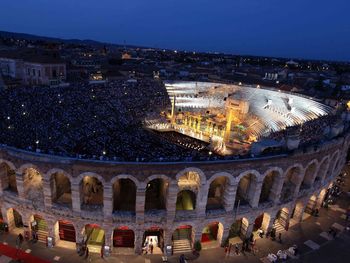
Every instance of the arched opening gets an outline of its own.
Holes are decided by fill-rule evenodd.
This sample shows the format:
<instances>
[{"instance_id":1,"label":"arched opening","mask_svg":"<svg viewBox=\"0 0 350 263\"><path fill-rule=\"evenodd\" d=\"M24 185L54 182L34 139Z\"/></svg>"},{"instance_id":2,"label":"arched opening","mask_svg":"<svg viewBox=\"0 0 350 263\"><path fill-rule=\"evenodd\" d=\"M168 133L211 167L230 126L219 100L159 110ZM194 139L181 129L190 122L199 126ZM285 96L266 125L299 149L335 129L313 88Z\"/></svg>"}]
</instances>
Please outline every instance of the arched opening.
<instances>
[{"instance_id":1,"label":"arched opening","mask_svg":"<svg viewBox=\"0 0 350 263\"><path fill-rule=\"evenodd\" d=\"M180 190L186 190L184 189L191 190L196 193L199 191L200 185L200 176L197 172L189 171L191 172L187 172L183 175L179 177L178 182L178 186Z\"/></svg>"},{"instance_id":2,"label":"arched opening","mask_svg":"<svg viewBox=\"0 0 350 263\"><path fill-rule=\"evenodd\" d=\"M321 181L322 179L326 177L328 165L329 165L329 160L328 158L324 160L323 160L321 164L315 179L315 182Z\"/></svg>"},{"instance_id":3,"label":"arched opening","mask_svg":"<svg viewBox=\"0 0 350 263\"><path fill-rule=\"evenodd\" d=\"M23 227L23 222L22 217L18 211L12 208L11 208L7 210L7 220L9 227L10 231L11 230L18 228L16 229L22 229Z\"/></svg>"},{"instance_id":4,"label":"arched opening","mask_svg":"<svg viewBox=\"0 0 350 263\"><path fill-rule=\"evenodd\" d=\"M196 197L195 193L189 190L183 190L177 193L176 210L178 211L191 210L195 210L196 201Z\"/></svg>"},{"instance_id":5,"label":"arched opening","mask_svg":"<svg viewBox=\"0 0 350 263\"><path fill-rule=\"evenodd\" d=\"M269 225L270 221L270 215L267 213L263 213L257 217L254 222L253 232L258 231L260 229L264 231L266 233L268 230Z\"/></svg>"},{"instance_id":6,"label":"arched opening","mask_svg":"<svg viewBox=\"0 0 350 263\"><path fill-rule=\"evenodd\" d=\"M288 230L289 226L289 212L288 208L282 208L277 212L274 223L274 226L273 226L277 233L280 232L281 232L284 230Z\"/></svg>"},{"instance_id":7,"label":"arched opening","mask_svg":"<svg viewBox=\"0 0 350 263\"><path fill-rule=\"evenodd\" d=\"M277 190L278 186L278 178L280 175L281 174L277 171L271 171L265 176L262 187L260 196L259 203L262 203L270 201L274 201L278 196Z\"/></svg>"},{"instance_id":8,"label":"arched opening","mask_svg":"<svg viewBox=\"0 0 350 263\"><path fill-rule=\"evenodd\" d=\"M164 180L160 178L158 178L150 181L147 185L146 190L145 207L145 211L156 210L164 210L166 207L166 197L168 185L168 183Z\"/></svg>"},{"instance_id":9,"label":"arched opening","mask_svg":"<svg viewBox=\"0 0 350 263\"><path fill-rule=\"evenodd\" d=\"M90 211L97 210L102 210L103 204L103 184L96 177L90 176L85 176L81 181L80 185L81 191L81 209L84 210Z\"/></svg>"},{"instance_id":10,"label":"arched opening","mask_svg":"<svg viewBox=\"0 0 350 263\"><path fill-rule=\"evenodd\" d=\"M113 234L113 247L133 248L134 248L135 239L135 235L133 230L126 226L122 226L118 228L116 228L114 229Z\"/></svg>"},{"instance_id":11,"label":"arched opening","mask_svg":"<svg viewBox=\"0 0 350 263\"><path fill-rule=\"evenodd\" d=\"M221 223L217 222L213 222L209 224L202 230L201 243L203 244L201 245L208 248L219 247L221 244L223 233L223 226Z\"/></svg>"},{"instance_id":12,"label":"arched opening","mask_svg":"<svg viewBox=\"0 0 350 263\"><path fill-rule=\"evenodd\" d=\"M24 179L23 177L24 185L24 195L26 199L31 201L35 208L36 207L43 207L44 205L44 198L42 181L42 177L41 175L36 169L32 168L26 168L24 172Z\"/></svg>"},{"instance_id":13,"label":"arched opening","mask_svg":"<svg viewBox=\"0 0 350 263\"><path fill-rule=\"evenodd\" d=\"M33 232L36 233L32 236L36 236L39 242L45 243L47 242L48 232L48 225L46 221L42 216L38 215L35 215L31 217L31 229L33 234Z\"/></svg>"},{"instance_id":14,"label":"arched opening","mask_svg":"<svg viewBox=\"0 0 350 263\"><path fill-rule=\"evenodd\" d=\"M301 189L307 189L311 187L313 182L313 179L317 169L317 166L315 162L314 162L310 164L305 171L305 174L301 185Z\"/></svg>"},{"instance_id":15,"label":"arched opening","mask_svg":"<svg viewBox=\"0 0 350 263\"><path fill-rule=\"evenodd\" d=\"M174 232L172 236L173 244L173 253L187 253L192 251L193 234L192 227L193 226L188 225L185 225L178 227Z\"/></svg>"},{"instance_id":16,"label":"arched opening","mask_svg":"<svg viewBox=\"0 0 350 263\"><path fill-rule=\"evenodd\" d=\"M244 176L240 179L236 195L236 206L243 206L248 205L252 206L254 195L256 191L257 177L253 174L249 173Z\"/></svg>"},{"instance_id":17,"label":"arched opening","mask_svg":"<svg viewBox=\"0 0 350 263\"><path fill-rule=\"evenodd\" d=\"M9 167L10 166L5 163L1 163L0 168L0 177L2 188L5 192L6 191L12 192L17 194L18 193L16 179L16 174L14 170Z\"/></svg>"},{"instance_id":18,"label":"arched opening","mask_svg":"<svg viewBox=\"0 0 350 263\"><path fill-rule=\"evenodd\" d=\"M227 185L228 179L224 176L220 176L211 182L208 193L208 197L207 201L206 210L223 209L224 209L225 202L224 198L226 185Z\"/></svg>"},{"instance_id":19,"label":"arched opening","mask_svg":"<svg viewBox=\"0 0 350 263\"><path fill-rule=\"evenodd\" d=\"M123 179L118 179L113 185L113 212L122 211L124 211L135 212L136 198L136 186L134 182L130 179L125 178L127 179L121 178Z\"/></svg>"},{"instance_id":20,"label":"arched opening","mask_svg":"<svg viewBox=\"0 0 350 263\"><path fill-rule=\"evenodd\" d=\"M105 232L99 225L95 224L89 224L85 226L84 231L84 237L85 243L89 250L89 252L95 253L99 253L101 252L101 248L104 246L105 242Z\"/></svg>"},{"instance_id":21,"label":"arched opening","mask_svg":"<svg viewBox=\"0 0 350 263\"><path fill-rule=\"evenodd\" d=\"M163 254L164 244L164 237L163 230L158 227L155 226L148 229L144 232L143 239L143 250L149 254Z\"/></svg>"},{"instance_id":22,"label":"arched opening","mask_svg":"<svg viewBox=\"0 0 350 263\"><path fill-rule=\"evenodd\" d=\"M71 242L76 242L76 233L74 225L69 221L65 220L60 220L56 223L55 227L58 229L54 232L58 231L58 236L59 240ZM56 234L57 236L57 233Z\"/></svg>"},{"instance_id":23,"label":"arched opening","mask_svg":"<svg viewBox=\"0 0 350 263\"><path fill-rule=\"evenodd\" d=\"M249 224L249 223L248 219L244 218L236 220L232 225L231 225L228 238L228 243L234 245L243 241L241 240L245 240L246 237Z\"/></svg>"},{"instance_id":24,"label":"arched opening","mask_svg":"<svg viewBox=\"0 0 350 263\"><path fill-rule=\"evenodd\" d=\"M71 207L72 203L71 184L69 179L64 173L58 172L53 174L52 173L50 180L50 184L52 196L52 203L70 207Z\"/></svg>"},{"instance_id":25,"label":"arched opening","mask_svg":"<svg viewBox=\"0 0 350 263\"><path fill-rule=\"evenodd\" d=\"M297 186L299 181L301 170L299 167L291 167L287 172L283 185L280 197L280 200L283 202L287 202L293 199L296 189Z\"/></svg>"}]
</instances>

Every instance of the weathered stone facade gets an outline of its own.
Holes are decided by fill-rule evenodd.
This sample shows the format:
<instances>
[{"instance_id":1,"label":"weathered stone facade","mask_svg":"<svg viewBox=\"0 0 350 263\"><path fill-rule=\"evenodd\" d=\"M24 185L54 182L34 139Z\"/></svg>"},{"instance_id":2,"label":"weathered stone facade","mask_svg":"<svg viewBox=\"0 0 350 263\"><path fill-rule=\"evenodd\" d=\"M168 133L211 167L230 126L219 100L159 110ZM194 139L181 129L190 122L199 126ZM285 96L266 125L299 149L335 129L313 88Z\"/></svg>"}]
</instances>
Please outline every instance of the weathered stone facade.
<instances>
[{"instance_id":1,"label":"weathered stone facade","mask_svg":"<svg viewBox=\"0 0 350 263\"><path fill-rule=\"evenodd\" d=\"M33 153L2 146L0 150L0 203L3 220L9 223L10 231L13 227L13 215L8 211L12 208L20 213L25 224L30 225L34 215L41 215L48 222L49 236L58 239L57 220L67 220L75 226L77 241L82 240L85 224L98 224L105 232L105 244L112 246L113 229L123 226L133 230L135 235L135 252L140 254L145 230L155 227L162 229L164 234L164 245L172 244L172 234L179 226L186 225L192 226L193 241L201 238L203 228L213 222L219 222L218 241L222 242L228 237L230 226L238 219L243 219L248 223L246 236L250 234L253 228L255 218L264 213L268 216L263 221L262 227L266 229L271 228L279 210L283 209L290 216L295 206L294 219L299 221L311 197L315 202L314 207L320 207L326 190L344 166L350 142L350 136L346 135L318 146L296 151L293 154L231 161L188 162L178 163L119 163L99 161L91 161L59 157ZM136 200L134 214L114 213L115 183L120 179L130 179L136 187ZM103 187L103 204L101 210L92 209L90 211L82 206L83 197L81 182L86 176L97 178ZM196 196L194 211L176 211L177 192L188 187L179 184L180 178L189 172L197 174L198 178L193 190ZM146 188L150 181L158 178L164 181L165 209L154 214L145 211ZM52 176L57 173L63 174L70 181L71 203L68 207L61 207L54 204L54 196L57 190L52 181ZM35 169L42 178L43 205L28 200L26 190L26 169ZM207 210L208 192L215 179L225 177L222 193L222 210L212 211ZM8 169L14 171L17 190L15 193L4 189L9 185ZM240 206L234 205L239 192L245 194L248 203ZM284 190L289 194L282 200L281 195ZM268 175L272 175L270 181L265 181ZM267 201L260 201L262 194ZM263 187L269 187L262 191Z\"/></svg>"}]
</instances>

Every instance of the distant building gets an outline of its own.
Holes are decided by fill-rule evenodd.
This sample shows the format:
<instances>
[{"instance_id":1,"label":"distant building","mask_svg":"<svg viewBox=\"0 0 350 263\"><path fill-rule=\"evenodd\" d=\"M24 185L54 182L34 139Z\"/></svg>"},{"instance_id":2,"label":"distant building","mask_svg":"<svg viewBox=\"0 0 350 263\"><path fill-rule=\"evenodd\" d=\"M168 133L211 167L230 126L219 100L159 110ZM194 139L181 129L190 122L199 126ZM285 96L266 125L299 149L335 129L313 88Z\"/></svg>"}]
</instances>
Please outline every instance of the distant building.
<instances>
[{"instance_id":1,"label":"distant building","mask_svg":"<svg viewBox=\"0 0 350 263\"><path fill-rule=\"evenodd\" d=\"M15 51L5 51L0 53L0 70L3 76L10 77L14 79L20 79L23 84L32 85L58 85L62 81L66 80L66 64L60 59L55 55L50 55L30 52L30 53Z\"/></svg>"}]
</instances>

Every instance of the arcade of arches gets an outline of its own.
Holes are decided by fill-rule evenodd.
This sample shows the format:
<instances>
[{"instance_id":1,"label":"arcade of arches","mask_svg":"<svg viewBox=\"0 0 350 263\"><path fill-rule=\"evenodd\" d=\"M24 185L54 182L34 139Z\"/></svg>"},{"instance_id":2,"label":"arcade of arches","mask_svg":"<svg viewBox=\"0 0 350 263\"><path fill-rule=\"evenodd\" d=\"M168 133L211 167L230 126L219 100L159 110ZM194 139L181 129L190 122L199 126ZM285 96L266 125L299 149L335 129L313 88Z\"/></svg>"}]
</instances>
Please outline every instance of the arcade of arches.
<instances>
[{"instance_id":1,"label":"arcade of arches","mask_svg":"<svg viewBox=\"0 0 350 263\"><path fill-rule=\"evenodd\" d=\"M151 243L155 245L156 251L162 251L166 245L184 241L190 248L195 240L199 240L205 245L218 245L233 238L243 238L260 228L268 230L273 227L287 228L294 222L304 220L322 203L327 187L336 173L339 172L339 160L333 165L330 157L319 162L309 162L304 168L299 164L282 171L279 167L272 167L263 173L251 170L234 177L227 173L219 173L208 179L196 170L179 173L175 179L161 176L140 182L131 176L121 175L112 179L110 184L101 176L91 173L86 173L73 177L57 169L51 170L46 174L36 168L27 166L17 170L3 161L0 165L0 184L3 197L10 193L14 200L28 200L28 206L33 205L34 209L31 213L14 203L1 201L3 220L9 224L10 230L24 229L38 234L39 241L45 242L48 236L53 237L56 241L79 242L83 241L96 252L105 244L118 249L122 247L134 249L139 252L141 248ZM66 208L58 213L46 215L35 207L48 207L49 202L53 203L52 210L57 209L58 204ZM195 213L184 212L191 217L174 220L177 211L195 211ZM105 215L106 222L94 217L95 211L101 211L100 215ZM158 218L152 214L154 210L163 210L163 218ZM241 212L237 207L238 203L249 208ZM176 229L169 228L168 222L177 222ZM72 211L82 216L75 220ZM314 181L319 181L317 190L313 185ZM300 188L308 189L300 195ZM328 170L320 175L319 170ZM197 220L198 215L202 216L201 221ZM206 211L214 211L211 215ZM139 226L145 226L144 230Z\"/></svg>"}]
</instances>

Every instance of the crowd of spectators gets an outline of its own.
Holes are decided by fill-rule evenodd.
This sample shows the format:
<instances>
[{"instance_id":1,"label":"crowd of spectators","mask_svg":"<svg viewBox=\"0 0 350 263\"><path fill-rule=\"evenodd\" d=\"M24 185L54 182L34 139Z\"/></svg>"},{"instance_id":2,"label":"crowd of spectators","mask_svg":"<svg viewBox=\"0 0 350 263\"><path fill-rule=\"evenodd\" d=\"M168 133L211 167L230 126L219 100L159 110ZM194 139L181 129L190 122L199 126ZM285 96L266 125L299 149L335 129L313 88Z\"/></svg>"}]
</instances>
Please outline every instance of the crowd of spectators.
<instances>
[{"instance_id":1,"label":"crowd of spectators","mask_svg":"<svg viewBox=\"0 0 350 263\"><path fill-rule=\"evenodd\" d=\"M0 118L1 122L0 143L27 150L72 157L98 159L107 159L119 161L148 161L157 160L161 157L180 158L192 155L191 151L163 139L142 128L142 122L145 118L147 113L157 112L170 107L170 102L163 84L152 79L145 79L131 82L126 80L115 81L104 85L99 84L91 85L87 83L74 84L68 87L51 88L47 87L25 87L0 91L0 103L1 107Z\"/></svg>"},{"instance_id":2,"label":"crowd of spectators","mask_svg":"<svg viewBox=\"0 0 350 263\"><path fill-rule=\"evenodd\" d=\"M143 127L143 123L149 114L157 116L160 112L170 108L170 101L165 88L161 82L151 79L144 79L136 81L129 81L125 79L102 84L78 83L63 87L22 87L0 91L0 143L26 150L77 158L123 161L165 161L217 159L225 159L233 157L221 157L209 154L206 144L192 138L173 132L168 132L162 136ZM298 130L303 143L312 143L320 139L326 126L332 125L335 120L331 115L306 123L301 127L293 127L270 135L270 138L278 140L285 136L287 132Z\"/></svg>"},{"instance_id":3,"label":"crowd of spectators","mask_svg":"<svg viewBox=\"0 0 350 263\"><path fill-rule=\"evenodd\" d=\"M300 145L305 146L303 145L308 145L316 143L326 138L329 133L329 128L333 126L340 121L340 117L336 115L326 115L313 120L311 120L300 125L288 127L284 130L280 130L280 131L269 134L268 138L273 139L277 141L281 141L288 136L293 136L293 135L297 136L300 140Z\"/></svg>"}]
</instances>

